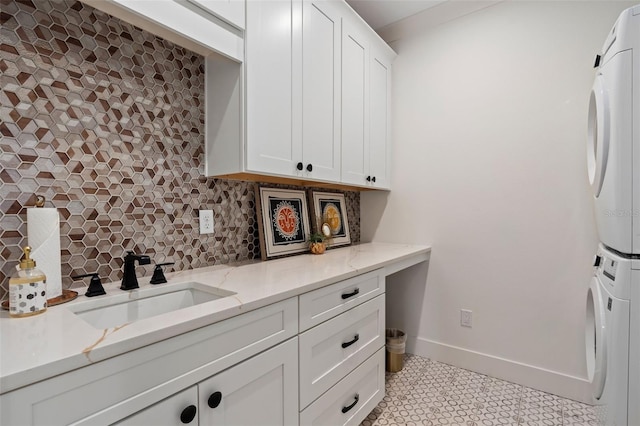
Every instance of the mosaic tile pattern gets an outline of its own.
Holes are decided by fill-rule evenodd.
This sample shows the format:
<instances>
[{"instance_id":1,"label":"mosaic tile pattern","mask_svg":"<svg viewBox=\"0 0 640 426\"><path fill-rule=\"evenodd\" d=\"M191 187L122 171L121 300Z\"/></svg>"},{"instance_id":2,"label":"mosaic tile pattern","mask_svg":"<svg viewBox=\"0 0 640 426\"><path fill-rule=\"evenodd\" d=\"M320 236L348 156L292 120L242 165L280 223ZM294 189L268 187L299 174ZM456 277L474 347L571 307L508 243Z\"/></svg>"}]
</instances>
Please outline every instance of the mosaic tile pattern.
<instances>
[{"instance_id":1,"label":"mosaic tile pattern","mask_svg":"<svg viewBox=\"0 0 640 426\"><path fill-rule=\"evenodd\" d=\"M260 257L253 184L203 178L204 81L202 57L83 4L69 0L0 0L0 299L5 295L8 278L21 254L21 246L26 245L26 208L34 205L35 193L47 197L47 207L58 207L61 217L62 276L64 288L84 283L72 283L70 275L97 272L107 282L121 279L122 259L126 249L149 254L154 262L175 261L175 271ZM347 193L352 241L359 242L359 193ZM200 236L198 230L198 209L213 209L216 233ZM139 276L152 274L153 264L139 270Z\"/></svg>"},{"instance_id":2,"label":"mosaic tile pattern","mask_svg":"<svg viewBox=\"0 0 640 426\"><path fill-rule=\"evenodd\" d=\"M408 425L453 425L476 426L516 425L531 426L577 426L598 425L594 407L550 394L410 354L405 354L405 366L400 373L386 373L386 396L359 426Z\"/></svg>"}]
</instances>

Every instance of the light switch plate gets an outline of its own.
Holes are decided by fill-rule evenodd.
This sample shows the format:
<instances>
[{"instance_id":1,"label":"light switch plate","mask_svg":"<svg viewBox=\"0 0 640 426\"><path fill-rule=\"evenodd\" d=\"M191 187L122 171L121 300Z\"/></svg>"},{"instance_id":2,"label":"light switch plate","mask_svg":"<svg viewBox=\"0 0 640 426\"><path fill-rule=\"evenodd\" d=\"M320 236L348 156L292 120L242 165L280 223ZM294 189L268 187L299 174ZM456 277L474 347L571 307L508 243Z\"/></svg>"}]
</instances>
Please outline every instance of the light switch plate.
<instances>
[{"instance_id":1,"label":"light switch plate","mask_svg":"<svg viewBox=\"0 0 640 426\"><path fill-rule=\"evenodd\" d=\"M210 234L214 233L214 219L212 210L204 210L200 209L199 212L199 218L200 234Z\"/></svg>"}]
</instances>

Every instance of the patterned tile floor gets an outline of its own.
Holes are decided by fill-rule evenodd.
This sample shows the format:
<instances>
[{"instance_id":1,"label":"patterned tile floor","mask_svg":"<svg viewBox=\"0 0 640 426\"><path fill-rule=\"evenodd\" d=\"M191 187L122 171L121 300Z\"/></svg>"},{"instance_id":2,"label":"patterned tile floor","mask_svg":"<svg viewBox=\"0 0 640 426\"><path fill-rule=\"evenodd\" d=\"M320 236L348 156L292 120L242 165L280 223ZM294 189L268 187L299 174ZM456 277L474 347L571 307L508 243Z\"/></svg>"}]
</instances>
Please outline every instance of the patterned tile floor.
<instances>
[{"instance_id":1,"label":"patterned tile floor","mask_svg":"<svg viewBox=\"0 0 640 426\"><path fill-rule=\"evenodd\" d=\"M569 426L598 425L596 416L591 406L519 385L427 359L419 356L406 354L404 369L398 373L386 373L386 396L361 424L361 426L404 425L449 425L484 426L507 425L546 426Z\"/></svg>"}]
</instances>

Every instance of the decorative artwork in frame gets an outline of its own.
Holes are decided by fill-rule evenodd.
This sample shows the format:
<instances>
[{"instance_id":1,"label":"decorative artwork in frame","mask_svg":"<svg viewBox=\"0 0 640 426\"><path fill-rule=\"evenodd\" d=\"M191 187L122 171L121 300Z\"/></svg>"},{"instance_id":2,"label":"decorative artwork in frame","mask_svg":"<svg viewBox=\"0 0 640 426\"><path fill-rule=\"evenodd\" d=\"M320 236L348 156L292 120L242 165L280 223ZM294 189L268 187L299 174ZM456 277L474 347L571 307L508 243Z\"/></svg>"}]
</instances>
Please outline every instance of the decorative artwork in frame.
<instances>
[{"instance_id":1,"label":"decorative artwork in frame","mask_svg":"<svg viewBox=\"0 0 640 426\"><path fill-rule=\"evenodd\" d=\"M347 245L351 243L346 206L345 198L344 194L312 191L311 196L316 229L326 228L327 224L330 229L330 236L328 240L331 246Z\"/></svg>"},{"instance_id":2,"label":"decorative artwork in frame","mask_svg":"<svg viewBox=\"0 0 640 426\"><path fill-rule=\"evenodd\" d=\"M275 257L308 251L308 236L310 232L310 226L306 194L304 190L295 190L260 187L256 184L256 210L259 216L258 223L262 260Z\"/></svg>"}]
</instances>

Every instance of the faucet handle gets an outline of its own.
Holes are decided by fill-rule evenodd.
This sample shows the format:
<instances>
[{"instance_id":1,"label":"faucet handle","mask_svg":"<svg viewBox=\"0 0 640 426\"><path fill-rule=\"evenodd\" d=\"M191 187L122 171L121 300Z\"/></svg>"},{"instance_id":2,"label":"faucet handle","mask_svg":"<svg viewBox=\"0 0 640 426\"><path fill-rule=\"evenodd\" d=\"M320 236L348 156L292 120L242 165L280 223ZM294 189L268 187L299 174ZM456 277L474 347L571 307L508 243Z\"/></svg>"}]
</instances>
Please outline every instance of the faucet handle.
<instances>
[{"instance_id":1,"label":"faucet handle","mask_svg":"<svg viewBox=\"0 0 640 426\"><path fill-rule=\"evenodd\" d=\"M79 275L70 277L74 280L89 277L91 277L90 284L84 296L90 297L102 295L107 294L103 287L98 273L91 273L89 274Z\"/></svg>"},{"instance_id":2,"label":"faucet handle","mask_svg":"<svg viewBox=\"0 0 640 426\"><path fill-rule=\"evenodd\" d=\"M163 271L162 266L174 265L176 263L174 262L168 262L166 263L156 264L153 275L150 281L150 284L158 284L167 283L167 280L165 276Z\"/></svg>"}]
</instances>

